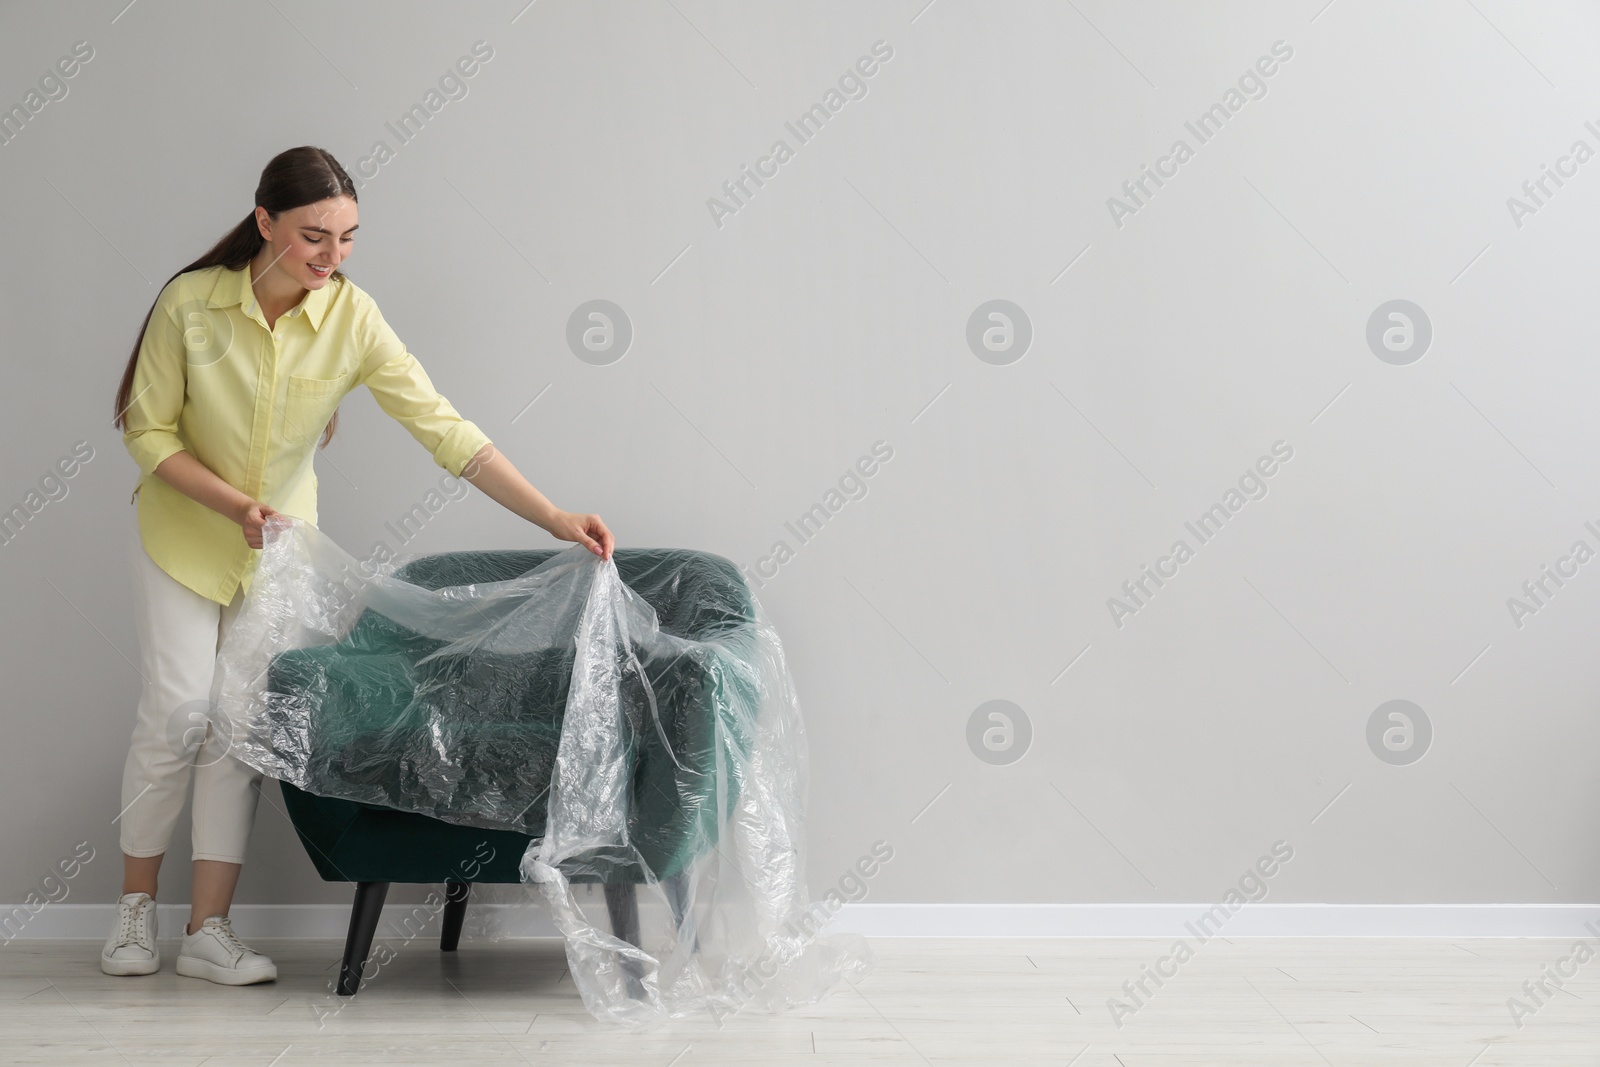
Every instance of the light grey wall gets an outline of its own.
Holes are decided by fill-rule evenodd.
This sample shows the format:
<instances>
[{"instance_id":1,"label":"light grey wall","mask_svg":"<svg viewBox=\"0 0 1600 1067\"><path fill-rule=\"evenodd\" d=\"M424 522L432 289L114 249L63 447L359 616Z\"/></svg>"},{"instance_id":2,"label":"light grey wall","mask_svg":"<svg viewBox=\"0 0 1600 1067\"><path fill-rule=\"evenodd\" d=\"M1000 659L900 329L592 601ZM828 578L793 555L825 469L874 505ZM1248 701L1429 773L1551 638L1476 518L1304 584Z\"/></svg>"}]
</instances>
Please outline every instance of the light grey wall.
<instances>
[{"instance_id":1,"label":"light grey wall","mask_svg":"<svg viewBox=\"0 0 1600 1067\"><path fill-rule=\"evenodd\" d=\"M115 897L118 787L138 686L123 538L135 468L109 424L111 397L139 323L165 279L246 214L261 166L284 147L316 143L357 173L379 139L397 152L365 170L358 249L347 265L450 398L561 506L601 512L626 546L696 546L754 568L781 538L796 550L757 591L785 638L810 728L812 881L818 891L880 837L897 853L871 886L873 902L1213 901L1278 839L1296 850L1271 887L1281 902L1576 902L1600 899L1597 673L1600 561L1585 562L1519 621L1507 602L1579 543L1600 551L1593 319L1600 160L1560 164L1576 141L1600 150L1599 13L1582 3L973 3L502 2L230 5L107 2L0 7L0 104L10 107L81 40L94 56L0 153L0 316L5 348L0 505L17 503L81 440L95 456L0 552L6 740L0 752L0 901L18 901L81 839L99 854L73 884L79 904ZM346 402L340 437L318 461L323 529L362 553L444 474L362 391ZM343 901L317 880L281 814L263 805L241 902ZM551 543L477 493L439 513L407 552ZM634 333L623 359L593 366L568 349L568 317L596 298L622 307ZM387 128L481 40L494 55L407 145ZM803 546L787 528L881 440L894 456ZM893 53L807 144L785 129L879 41ZM969 319L993 299L1020 307L1032 341L997 354L968 345ZM706 202L782 139L794 156L720 226ZM1387 762L1368 722L1393 699L1420 707L1432 731ZM1280 62L1206 143L1185 126L1219 101L1279 42ZM1397 353L1368 343L1398 299L1432 335ZM993 699L1015 704L1009 749L990 753L972 717ZM1194 155L1136 202L1121 190L1182 139ZM1243 479L1251 493L1206 544L1186 527ZM1182 539L1194 555L1135 602L1121 591ZM1247 474L1276 444L1293 455L1258 483ZM166 899L184 899L187 875L174 863ZM1576 172L1533 192L1545 164Z\"/></svg>"}]
</instances>

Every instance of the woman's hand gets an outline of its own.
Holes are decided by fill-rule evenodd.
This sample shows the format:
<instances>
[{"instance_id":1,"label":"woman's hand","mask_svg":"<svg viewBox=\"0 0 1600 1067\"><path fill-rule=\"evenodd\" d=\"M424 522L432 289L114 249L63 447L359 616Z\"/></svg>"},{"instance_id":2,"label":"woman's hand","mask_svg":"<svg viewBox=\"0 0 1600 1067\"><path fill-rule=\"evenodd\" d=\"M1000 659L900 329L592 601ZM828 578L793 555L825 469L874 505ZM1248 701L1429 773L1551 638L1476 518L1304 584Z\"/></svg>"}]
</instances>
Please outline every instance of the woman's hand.
<instances>
[{"instance_id":1,"label":"woman's hand","mask_svg":"<svg viewBox=\"0 0 1600 1067\"><path fill-rule=\"evenodd\" d=\"M551 535L560 540L577 542L584 545L604 560L611 560L615 537L597 514L579 514L559 510L546 528Z\"/></svg>"},{"instance_id":2,"label":"woman's hand","mask_svg":"<svg viewBox=\"0 0 1600 1067\"><path fill-rule=\"evenodd\" d=\"M237 519L241 526L248 545L254 549L261 549L263 545L263 527L268 519L281 514L269 506L253 500Z\"/></svg>"}]
</instances>

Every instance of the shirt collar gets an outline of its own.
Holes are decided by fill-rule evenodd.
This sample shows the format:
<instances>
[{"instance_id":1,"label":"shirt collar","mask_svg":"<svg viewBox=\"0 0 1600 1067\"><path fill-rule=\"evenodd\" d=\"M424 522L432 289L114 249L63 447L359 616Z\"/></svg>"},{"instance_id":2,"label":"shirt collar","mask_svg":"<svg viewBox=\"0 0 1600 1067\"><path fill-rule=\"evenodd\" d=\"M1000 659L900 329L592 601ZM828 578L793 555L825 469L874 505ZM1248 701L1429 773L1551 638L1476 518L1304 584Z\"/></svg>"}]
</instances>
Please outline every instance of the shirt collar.
<instances>
[{"instance_id":1,"label":"shirt collar","mask_svg":"<svg viewBox=\"0 0 1600 1067\"><path fill-rule=\"evenodd\" d=\"M238 270L224 269L215 284L207 306L214 308L238 306L249 316L259 310L250 281L250 268L248 262ZM309 290L300 303L284 314L293 317L304 313L314 330L319 330L331 296L329 283L316 290Z\"/></svg>"}]
</instances>

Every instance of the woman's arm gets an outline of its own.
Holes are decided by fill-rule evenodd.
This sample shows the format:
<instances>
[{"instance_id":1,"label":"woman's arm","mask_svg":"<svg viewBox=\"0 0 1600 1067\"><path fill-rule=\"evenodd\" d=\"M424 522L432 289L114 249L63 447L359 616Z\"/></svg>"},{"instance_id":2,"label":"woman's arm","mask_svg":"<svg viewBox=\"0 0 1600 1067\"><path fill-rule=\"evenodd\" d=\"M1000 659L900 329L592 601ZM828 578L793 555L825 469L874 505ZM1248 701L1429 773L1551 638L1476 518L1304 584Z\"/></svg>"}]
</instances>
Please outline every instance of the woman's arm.
<instances>
[{"instance_id":1,"label":"woman's arm","mask_svg":"<svg viewBox=\"0 0 1600 1067\"><path fill-rule=\"evenodd\" d=\"M544 529L557 539L581 543L604 559L611 559L615 538L598 515L570 513L554 506L492 444L483 446L462 471L462 477L510 511ZM175 453L157 465L154 473L183 493L241 525L250 548L262 549L262 528L267 518L279 513L233 487L186 450Z\"/></svg>"},{"instance_id":2,"label":"woman's arm","mask_svg":"<svg viewBox=\"0 0 1600 1067\"><path fill-rule=\"evenodd\" d=\"M524 477L507 458L490 444L485 444L463 468L461 476L510 511L544 529L557 539L581 543L603 559L610 560L614 546L614 537L598 515L573 513L557 508Z\"/></svg>"},{"instance_id":3,"label":"woman's arm","mask_svg":"<svg viewBox=\"0 0 1600 1067\"><path fill-rule=\"evenodd\" d=\"M267 518L278 513L270 507L256 501L227 482L207 467L190 452L184 450L172 454L157 465L153 473L183 493L241 525L247 542L253 549L263 548L262 528Z\"/></svg>"},{"instance_id":4,"label":"woman's arm","mask_svg":"<svg viewBox=\"0 0 1600 1067\"><path fill-rule=\"evenodd\" d=\"M395 334L369 296L356 289L358 306L353 338L362 354L357 383L366 385L381 409L402 424L445 470L470 482L508 510L545 530L558 539L579 542L606 561L611 558L615 539L598 515L569 513L554 506L496 449L477 425L465 419L434 386L426 371Z\"/></svg>"},{"instance_id":5,"label":"woman's arm","mask_svg":"<svg viewBox=\"0 0 1600 1067\"><path fill-rule=\"evenodd\" d=\"M132 389L133 395L122 412L123 442L145 477L156 476L188 496L241 525L248 545L256 549L262 548L262 527L267 517L278 513L234 488L190 452L176 430L186 397L188 369L186 346L172 305L182 298L177 277L164 287L150 316L136 360Z\"/></svg>"}]
</instances>

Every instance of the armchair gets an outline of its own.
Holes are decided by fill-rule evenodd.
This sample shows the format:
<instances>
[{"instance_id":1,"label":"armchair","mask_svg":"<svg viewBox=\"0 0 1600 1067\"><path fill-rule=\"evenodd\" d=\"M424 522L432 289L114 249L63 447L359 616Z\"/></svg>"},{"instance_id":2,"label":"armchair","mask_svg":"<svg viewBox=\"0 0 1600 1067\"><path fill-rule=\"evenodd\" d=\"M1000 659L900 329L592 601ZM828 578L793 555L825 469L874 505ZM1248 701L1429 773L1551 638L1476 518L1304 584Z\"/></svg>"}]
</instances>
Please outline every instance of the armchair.
<instances>
[{"instance_id":1,"label":"armchair","mask_svg":"<svg viewBox=\"0 0 1600 1067\"><path fill-rule=\"evenodd\" d=\"M405 628L369 608L336 644L285 651L273 657L266 682L269 693L316 708L307 743L313 781L360 782L364 796L389 800L379 803L319 795L281 781L286 811L322 879L356 883L355 899L337 989L340 996L357 993L388 888L394 882L445 883L447 894L440 948L456 949L472 883L518 883L523 852L541 834L574 659L572 648L500 656L485 649L462 650ZM749 751L748 723L758 695L755 679L726 656L697 653L709 639L736 650L754 629L754 608L749 590L732 562L709 553L671 549L617 549L613 557L621 580L654 609L662 632L682 639L686 654L641 659L642 677L626 691L633 773L629 786L628 829L634 856L597 857L569 880L602 884L614 935L639 945L636 886L652 877L662 884L681 932L692 922L687 868L712 845L739 792L727 746ZM553 550L451 551L410 560L394 575L428 589L513 580L555 555ZM415 811L417 795L447 796L451 822ZM504 823L504 797L535 795L513 830Z\"/></svg>"}]
</instances>

